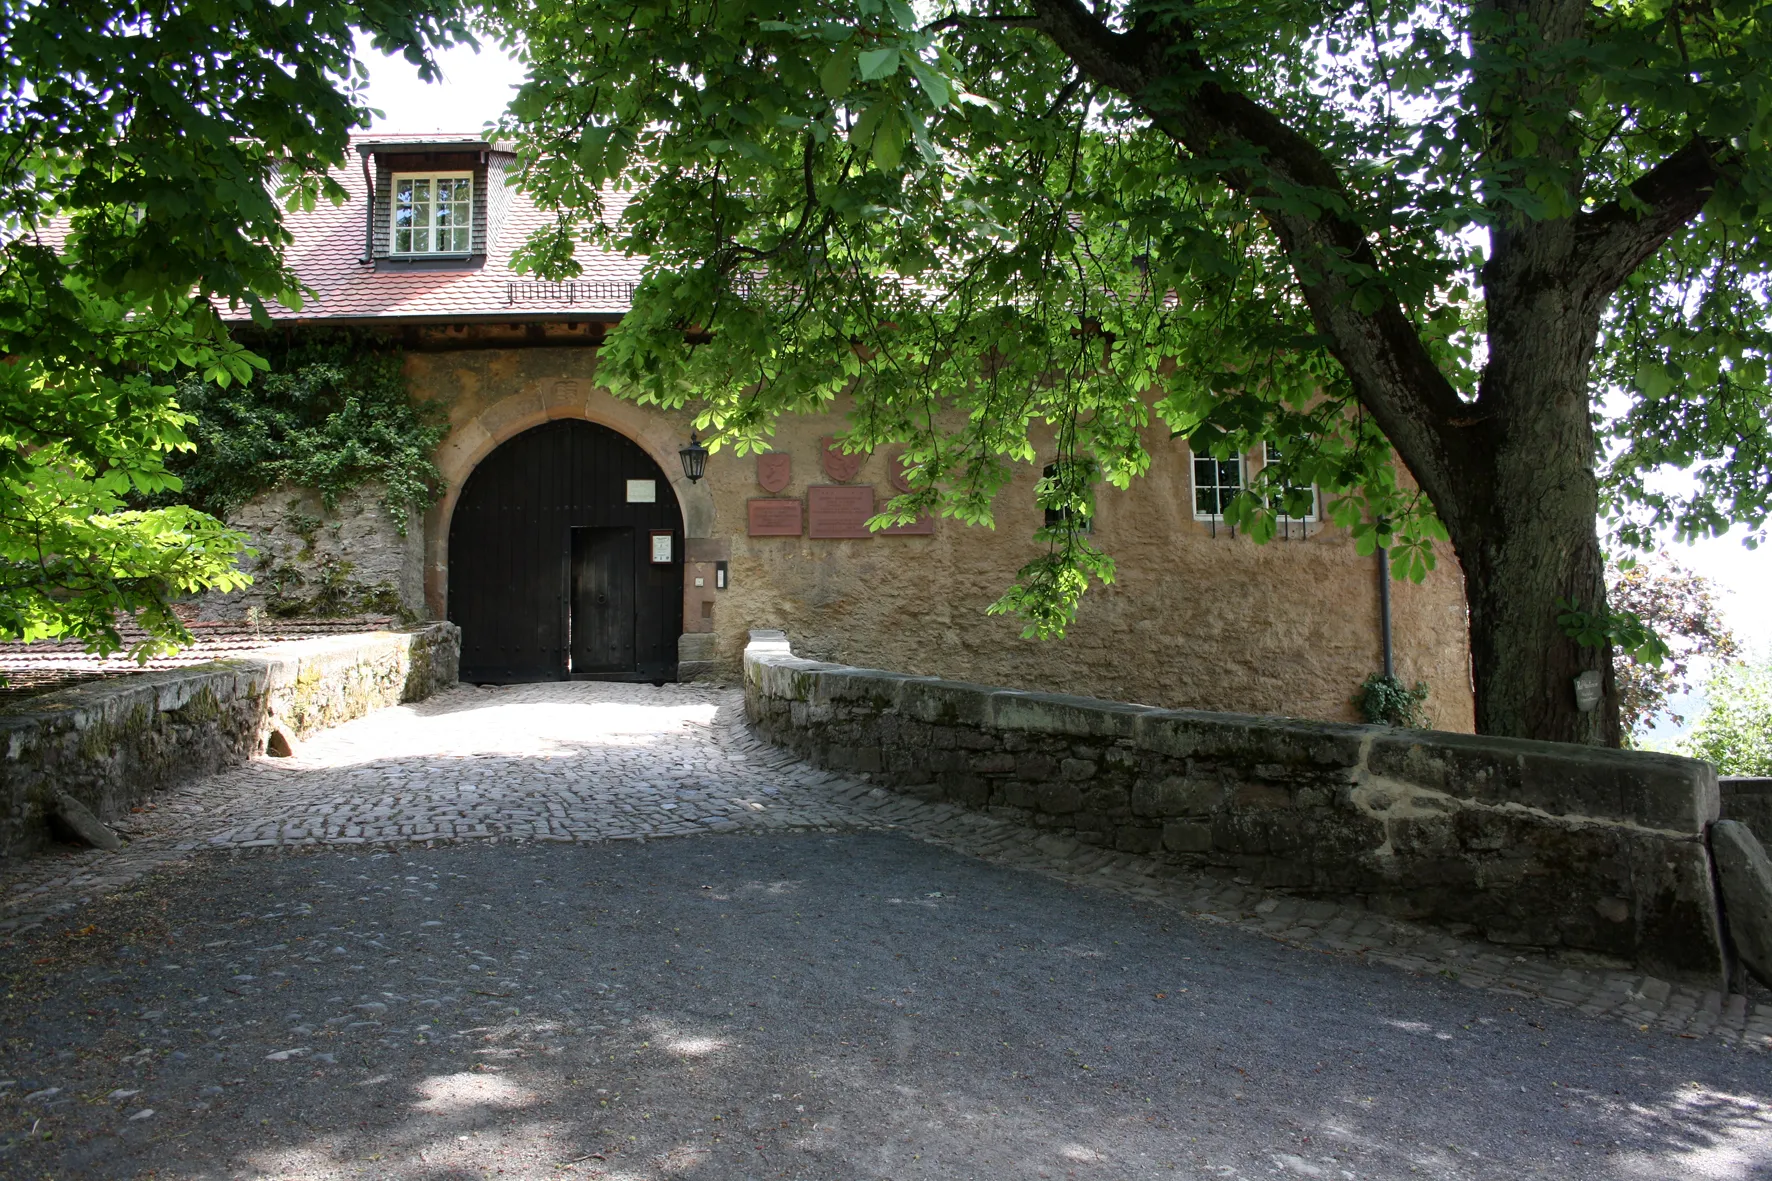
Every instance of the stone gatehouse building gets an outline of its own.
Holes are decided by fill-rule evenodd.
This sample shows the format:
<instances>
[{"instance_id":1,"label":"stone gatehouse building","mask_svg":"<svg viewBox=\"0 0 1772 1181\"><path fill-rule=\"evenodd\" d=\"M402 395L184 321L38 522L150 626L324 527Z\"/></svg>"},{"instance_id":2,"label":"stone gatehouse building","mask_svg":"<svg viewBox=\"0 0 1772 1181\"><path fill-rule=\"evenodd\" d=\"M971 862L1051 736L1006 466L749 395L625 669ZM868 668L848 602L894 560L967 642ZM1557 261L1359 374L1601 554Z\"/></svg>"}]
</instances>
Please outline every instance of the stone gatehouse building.
<instances>
[{"instance_id":1,"label":"stone gatehouse building","mask_svg":"<svg viewBox=\"0 0 1772 1181\"><path fill-rule=\"evenodd\" d=\"M302 309L272 308L281 329L372 328L401 341L412 396L443 404L450 429L436 456L447 486L422 520L395 523L367 490L323 515L312 495L286 487L260 497L234 516L263 553L350 566L357 578L385 583L410 615L452 619L463 627L463 679L493 682L588 676L655 680L736 674L749 628L783 627L799 652L854 665L1180 707L1354 720L1350 696L1382 660L1377 565L1341 530L1313 516L1264 546L1226 528L1216 509L1264 461L1257 453L1227 463L1193 455L1158 422L1148 429L1151 471L1127 490L1099 489L1093 535L1119 564L1116 584L1091 590L1069 635L1061 641L1022 640L1018 621L984 614L1035 551L1037 463L999 496L995 531L943 519L871 537L856 525L895 492L895 455L844 456L827 445L846 428L842 410L781 422L772 457L711 454L700 482L686 479L678 452L690 440L691 416L617 400L597 384L598 343L625 310L639 261L581 251L582 278L569 283L540 283L510 270L511 254L545 218L505 182L514 157L477 136L363 136L354 141L359 159L338 175L349 202L289 214L291 265L313 293ZM1439 568L1423 584L1394 586L1393 613L1397 675L1430 686L1429 712L1439 728L1472 729L1464 592L1455 559L1444 547ZM205 605L206 614L240 613L263 600L263 585Z\"/></svg>"}]
</instances>

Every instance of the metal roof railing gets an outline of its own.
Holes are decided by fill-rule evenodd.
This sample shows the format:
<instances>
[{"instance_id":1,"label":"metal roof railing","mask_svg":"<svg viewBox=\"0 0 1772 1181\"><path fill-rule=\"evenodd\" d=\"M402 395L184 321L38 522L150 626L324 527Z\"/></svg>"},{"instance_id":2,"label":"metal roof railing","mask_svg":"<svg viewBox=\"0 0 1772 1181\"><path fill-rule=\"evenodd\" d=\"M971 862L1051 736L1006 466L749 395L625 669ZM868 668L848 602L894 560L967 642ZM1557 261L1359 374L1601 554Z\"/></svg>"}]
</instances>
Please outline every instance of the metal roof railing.
<instances>
[{"instance_id":1,"label":"metal roof railing","mask_svg":"<svg viewBox=\"0 0 1772 1181\"><path fill-rule=\"evenodd\" d=\"M510 280L506 282L506 306L549 304L609 306L629 307L638 285L635 281L601 279L559 281L531 280ZM758 282L753 276L740 275L733 278L732 289L742 297L749 297L757 292Z\"/></svg>"},{"instance_id":2,"label":"metal roof railing","mask_svg":"<svg viewBox=\"0 0 1772 1181\"><path fill-rule=\"evenodd\" d=\"M513 280L506 283L507 306L547 304L614 306L628 307L638 285L632 281L614 280L569 280L565 281Z\"/></svg>"}]
</instances>

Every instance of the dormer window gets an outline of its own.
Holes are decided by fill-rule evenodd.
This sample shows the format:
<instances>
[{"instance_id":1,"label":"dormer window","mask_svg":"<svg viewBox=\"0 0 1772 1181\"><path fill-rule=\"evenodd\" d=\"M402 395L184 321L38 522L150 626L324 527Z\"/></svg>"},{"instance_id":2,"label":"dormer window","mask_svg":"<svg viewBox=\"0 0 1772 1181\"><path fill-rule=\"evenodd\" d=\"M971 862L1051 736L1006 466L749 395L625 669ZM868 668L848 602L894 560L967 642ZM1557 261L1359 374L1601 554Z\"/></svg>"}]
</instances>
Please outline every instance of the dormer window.
<instances>
[{"instance_id":1,"label":"dormer window","mask_svg":"<svg viewBox=\"0 0 1772 1181\"><path fill-rule=\"evenodd\" d=\"M398 256L450 254L467 255L472 249L474 176L468 172L442 173L395 173L392 178L391 225L391 254Z\"/></svg>"},{"instance_id":2,"label":"dormer window","mask_svg":"<svg viewBox=\"0 0 1772 1181\"><path fill-rule=\"evenodd\" d=\"M485 267L489 242L495 241L511 202L507 179L515 154L480 137L439 135L418 137L364 138L357 142L370 199L365 209L365 247L359 261L386 272L471 271Z\"/></svg>"}]
</instances>

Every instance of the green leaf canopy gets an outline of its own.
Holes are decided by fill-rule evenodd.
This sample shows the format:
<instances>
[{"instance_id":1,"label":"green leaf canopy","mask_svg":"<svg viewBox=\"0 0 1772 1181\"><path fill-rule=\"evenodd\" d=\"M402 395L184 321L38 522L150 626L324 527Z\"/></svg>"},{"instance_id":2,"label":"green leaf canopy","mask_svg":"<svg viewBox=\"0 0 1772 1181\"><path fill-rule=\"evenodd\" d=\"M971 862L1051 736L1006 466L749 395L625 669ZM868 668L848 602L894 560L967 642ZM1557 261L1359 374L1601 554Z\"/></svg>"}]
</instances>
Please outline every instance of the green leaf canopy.
<instances>
[{"instance_id":1,"label":"green leaf canopy","mask_svg":"<svg viewBox=\"0 0 1772 1181\"><path fill-rule=\"evenodd\" d=\"M1059 473L1039 493L1060 520L1001 607L1021 612L1037 635L1062 631L1090 578L1111 578L1112 562L1087 541L1084 473L1122 487L1149 467L1145 430L1154 416L1201 454L1224 456L1273 441L1280 456L1226 514L1264 539L1295 489L1317 483L1362 548L1391 547L1399 576L1422 577L1449 536L1470 581L1480 727L1615 743L1615 706L1593 726L1575 716L1569 678L1610 658L1562 636L1557 601L1602 602L1605 573L1593 531L1603 503L1636 542L1658 527L1713 533L1738 519L1762 529L1772 495L1766 375L1772 44L1762 3L1395 2L970 0L918 7L872 0L782 6L678 0L498 4L497 19L532 69L509 120L522 149L522 183L559 221L531 242L526 262L552 275L572 274L580 241L647 256L646 278L598 370L619 394L668 405L693 403L720 445L764 447L775 417L853 397L851 448L907 441L914 485L886 514L900 521L927 510L988 524L994 498L1050 427ZM1695 495L1654 492L1645 477L1670 461L1699 472ZM618 219L604 210L612 190L629 198Z\"/></svg>"},{"instance_id":2,"label":"green leaf canopy","mask_svg":"<svg viewBox=\"0 0 1772 1181\"><path fill-rule=\"evenodd\" d=\"M222 305L260 312L270 298L299 307L301 290L284 259L284 208L344 197L328 170L343 163L350 130L369 121L359 89L364 74L353 56L357 32L424 65L428 49L466 31L454 9L403 0L289 4L176 0L172 3L0 2L0 357L0 639L75 636L106 652L120 645L116 615L131 612L150 634L146 648L186 638L170 604L182 592L241 585L234 561L244 539L188 506L133 510L130 503L177 494L182 485L164 466L167 453L190 448L173 376L186 370L222 389L248 380L263 362L230 340L216 309Z\"/></svg>"}]
</instances>

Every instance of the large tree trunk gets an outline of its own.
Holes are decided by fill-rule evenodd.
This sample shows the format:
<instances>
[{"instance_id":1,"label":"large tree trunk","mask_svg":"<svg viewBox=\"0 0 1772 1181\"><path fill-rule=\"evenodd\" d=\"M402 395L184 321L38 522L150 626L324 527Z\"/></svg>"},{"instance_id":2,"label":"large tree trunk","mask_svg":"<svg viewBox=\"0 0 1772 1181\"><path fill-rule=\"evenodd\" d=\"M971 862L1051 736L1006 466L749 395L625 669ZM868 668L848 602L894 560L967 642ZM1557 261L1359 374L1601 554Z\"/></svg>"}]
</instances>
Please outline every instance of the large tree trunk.
<instances>
[{"instance_id":1,"label":"large tree trunk","mask_svg":"<svg viewBox=\"0 0 1772 1181\"><path fill-rule=\"evenodd\" d=\"M1489 355L1480 392L1469 419L1459 421L1466 445L1455 449L1463 484L1434 498L1466 572L1477 730L1482 733L1615 746L1622 736L1609 645L1581 647L1558 624L1559 600L1592 614L1605 611L1604 560L1596 534L1599 500L1589 381L1602 301L1581 288L1575 223L1567 220L1514 223L1493 229L1491 259L1483 272ZM1596 709L1580 710L1575 691L1576 676L1593 670L1602 674L1603 695Z\"/></svg>"},{"instance_id":2,"label":"large tree trunk","mask_svg":"<svg viewBox=\"0 0 1772 1181\"><path fill-rule=\"evenodd\" d=\"M1466 576L1476 726L1478 733L1616 746L1622 737L1609 646L1583 647L1566 635L1558 621L1560 599L1593 613L1605 609L1604 560L1596 533L1598 490L1592 465L1593 439L1585 397L1577 401L1549 396L1546 385L1585 384L1585 367L1575 368L1573 357L1504 357L1519 370L1510 390L1521 402L1495 433L1501 434L1485 489L1470 488L1468 497L1448 498L1441 509ZM1577 705L1574 679L1588 670L1602 673L1604 694L1598 708L1584 712ZM1495 507L1471 512L1472 501Z\"/></svg>"},{"instance_id":3,"label":"large tree trunk","mask_svg":"<svg viewBox=\"0 0 1772 1181\"><path fill-rule=\"evenodd\" d=\"M1599 322L1599 302L1576 282L1574 223L1554 221L1499 227L1492 232L1492 254L1483 274L1488 320L1489 361L1459 461L1469 485L1436 501L1466 573L1477 731L1483 733L1616 746L1621 736L1609 645L1584 648L1566 635L1558 621L1560 599L1595 614L1605 609L1604 561L1596 533L1599 503L1588 379ZM1575 677L1590 670L1602 673L1604 694L1598 708L1583 712L1576 704Z\"/></svg>"},{"instance_id":4,"label":"large tree trunk","mask_svg":"<svg viewBox=\"0 0 1772 1181\"><path fill-rule=\"evenodd\" d=\"M1045 31L1088 77L1129 97L1195 161L1214 160L1227 187L1264 203L1262 213L1291 263L1314 320L1367 408L1427 493L1448 529L1466 575L1478 732L1616 746L1621 732L1609 646L1580 647L1558 625L1559 598L1593 614L1605 611L1604 567L1596 533L1599 506L1588 381L1602 308L1638 265L1699 213L1716 187L1721 144L1697 136L1630 183L1630 193L1562 219L1531 220L1501 201L1493 207L1492 255L1484 274L1489 356L1479 397L1467 402L1438 368L1402 304L1386 298L1371 312L1350 285L1348 263L1375 274L1384 271L1363 224L1324 201L1320 210L1283 197L1284 185L1336 194L1357 209L1334 160L1269 107L1243 93L1235 75L1219 77L1189 42L1189 29L1143 18L1130 32L1111 29L1081 0L1028 0L1038 15L1026 22ZM1584 38L1589 7L1581 0L1485 0L1484 36L1528 26L1553 45ZM1505 146L1509 120L1549 96L1552 107L1575 82L1561 74L1523 67L1485 116ZM1562 160L1578 178L1579 154L1573 127L1566 144L1540 127L1533 158ZM1602 673L1603 698L1597 710L1577 709L1574 678L1588 670ZM1245 166L1246 155L1261 158L1259 170Z\"/></svg>"},{"instance_id":5,"label":"large tree trunk","mask_svg":"<svg viewBox=\"0 0 1772 1181\"><path fill-rule=\"evenodd\" d=\"M1515 523L1506 534L1457 547L1466 572L1476 729L1479 733L1601 745L1618 746L1621 734L1616 688L1610 666L1610 647L1581 647L1564 635L1557 623L1556 601L1563 597L1593 612L1603 604L1604 567L1597 539L1591 536L1594 516L1554 519L1548 511L1529 524ZM1601 672L1604 695L1598 708L1585 713L1576 707L1575 677L1589 670ZM1585 534L1585 543L1570 547L1569 538ZM1527 476L1529 495L1540 480Z\"/></svg>"}]
</instances>

